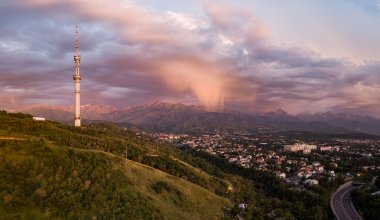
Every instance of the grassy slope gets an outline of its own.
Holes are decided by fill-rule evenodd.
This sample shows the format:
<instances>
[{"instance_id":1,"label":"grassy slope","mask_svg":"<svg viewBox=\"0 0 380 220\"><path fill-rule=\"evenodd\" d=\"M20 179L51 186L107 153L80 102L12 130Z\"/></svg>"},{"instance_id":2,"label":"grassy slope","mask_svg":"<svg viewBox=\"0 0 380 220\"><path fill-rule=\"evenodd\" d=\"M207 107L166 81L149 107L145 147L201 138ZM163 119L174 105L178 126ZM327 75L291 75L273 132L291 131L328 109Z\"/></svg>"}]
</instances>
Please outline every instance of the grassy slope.
<instances>
[{"instance_id":1,"label":"grassy slope","mask_svg":"<svg viewBox=\"0 0 380 220\"><path fill-rule=\"evenodd\" d=\"M116 158L113 162L113 168L117 170L122 170L129 180L132 185L136 186L136 190L150 200L155 208L161 210L165 217L169 219L220 219L222 216L222 207L231 207L230 201L222 197L216 195L197 185L148 166L131 160L125 161L125 159L107 152L79 149L73 149L77 151L87 151L91 153L98 153L107 155L109 157ZM163 190L160 192L156 192L152 187L155 183L166 183L173 189L167 190ZM210 176L202 170L195 168L188 164L186 165L195 172L201 173L201 174L205 179L216 178Z\"/></svg>"},{"instance_id":2,"label":"grassy slope","mask_svg":"<svg viewBox=\"0 0 380 220\"><path fill-rule=\"evenodd\" d=\"M150 199L154 207L159 208L167 219L219 219L222 215L222 207L231 206L231 204L228 200L211 193L205 189L182 179L175 177L163 172L133 161L128 161L128 164L124 168L124 172L134 185L138 187L138 191ZM159 192L152 189L152 186L157 183L162 183L162 182L166 183L173 189L167 190L165 189ZM119 164L115 166L121 166Z\"/></svg>"},{"instance_id":3,"label":"grassy slope","mask_svg":"<svg viewBox=\"0 0 380 220\"><path fill-rule=\"evenodd\" d=\"M157 219L163 218L160 212L151 205L147 199L140 195L121 171L112 168L112 160L103 155L76 151L66 148L54 146L43 142L29 141L18 141L2 140L0 144L0 219L41 219L45 218L72 219L89 219L95 216L100 219L123 218L128 216L133 219L153 217Z\"/></svg>"},{"instance_id":4,"label":"grassy slope","mask_svg":"<svg viewBox=\"0 0 380 220\"><path fill-rule=\"evenodd\" d=\"M0 150L0 172L3 176L0 191L0 219L19 218L32 218L55 217L64 218L73 217L86 218L95 215L102 217L117 216L124 213L133 218L144 218L149 217L173 219L218 219L222 213L222 207L231 205L229 201L213 194L203 188L179 178L136 162L129 161L127 166L118 158L108 156L98 152L85 152L64 147L57 147L50 143L35 140L29 141L0 140L2 144ZM82 204L84 198L88 204L75 206L74 213L84 213L78 215L70 213L73 208L68 204L59 202L55 203L51 201L59 190L66 191L65 187L75 187L69 183L74 178L70 175L76 167L82 167L89 170L95 170L94 164L98 167L102 167L106 173L116 174L115 183L110 183L116 190L116 196L123 197L122 205L127 208L115 212L120 206L101 213L96 207L85 212L96 201L94 193L83 191L83 185L87 177L91 175L84 170L80 172L77 180L78 198L71 201L77 204ZM58 170L64 169L60 164L67 163L67 158L71 162L65 167L67 172L63 180L54 182L54 178L48 177ZM24 135L1 130L0 135L7 137L17 137L28 138ZM28 186L22 184L33 185L33 187L25 192L11 195L18 190ZM41 199L37 195L41 187L48 194ZM157 190L152 189L157 183L164 184L165 188ZM114 181L101 175L93 180L105 178L109 181ZM41 174L45 174L46 179L40 180ZM68 180L68 185L60 184ZM34 171L25 173L25 169ZM21 203L17 199L26 201ZM20 174L14 177L15 172ZM102 191L96 191L97 195ZM10 194L12 198L9 202ZM135 202L137 197L139 202ZM8 173L12 170L12 174Z\"/></svg>"},{"instance_id":5,"label":"grassy slope","mask_svg":"<svg viewBox=\"0 0 380 220\"><path fill-rule=\"evenodd\" d=\"M125 161L125 159L107 152L99 151L95 150L77 149L72 148L73 150L82 152L85 151L92 153L100 153L112 158L119 159L113 161L113 165L114 169L121 170L128 178L131 184L137 187L137 191L151 200L154 207L162 211L165 217L169 219L174 219L178 218L183 219L202 219L206 217L208 219L220 219L222 216L221 207L231 207L231 202L223 197L218 196L199 186L178 177L176 177L146 165L130 160ZM208 179L217 178L207 174L207 173L180 160L180 162L186 164L191 170L200 174L203 178ZM167 183L172 189L156 192L152 187L157 183ZM173 209L173 207L177 207L180 209ZM226 182L231 185L227 180Z\"/></svg>"},{"instance_id":6,"label":"grassy slope","mask_svg":"<svg viewBox=\"0 0 380 220\"><path fill-rule=\"evenodd\" d=\"M199 172L199 170L175 158L177 154L173 152L172 147L149 136L141 134L136 134L132 131L109 124L91 124L86 127L77 128L50 121L40 122L33 121L30 116L22 114L9 114L0 111L0 136L2 131L12 134L23 137L27 136L36 140L43 140L51 142L57 145L81 149L89 149L109 152L120 156L124 156L126 147L128 148L128 158L148 165L173 175L177 176L201 186L219 195L225 195L229 184L225 180L217 178L206 173ZM155 155L154 157L148 155Z\"/></svg>"},{"instance_id":7,"label":"grassy slope","mask_svg":"<svg viewBox=\"0 0 380 220\"><path fill-rule=\"evenodd\" d=\"M194 167L191 165L183 161L176 158L172 157L173 160L177 161L182 164L189 168L190 169L195 173L196 173L200 176L205 179L207 179L210 181L217 181L224 182L227 187L226 191L227 190L233 190L233 184L227 180L226 179L222 179L211 175L201 169Z\"/></svg>"}]
</instances>

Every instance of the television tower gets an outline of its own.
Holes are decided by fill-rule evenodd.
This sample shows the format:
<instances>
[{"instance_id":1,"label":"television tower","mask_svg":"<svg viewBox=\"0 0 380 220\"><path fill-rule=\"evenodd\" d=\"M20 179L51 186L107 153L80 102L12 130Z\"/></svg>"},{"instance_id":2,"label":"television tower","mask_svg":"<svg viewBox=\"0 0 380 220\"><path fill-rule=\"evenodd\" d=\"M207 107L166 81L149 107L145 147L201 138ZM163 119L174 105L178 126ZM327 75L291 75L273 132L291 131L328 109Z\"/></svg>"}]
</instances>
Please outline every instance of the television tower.
<instances>
[{"instance_id":1,"label":"television tower","mask_svg":"<svg viewBox=\"0 0 380 220\"><path fill-rule=\"evenodd\" d=\"M78 32L76 29L75 41L76 39L75 45L76 53L74 57L75 65L75 75L73 75L73 78L75 82L75 115L74 122L76 127L80 127L81 126L80 107L80 82L81 78L80 71L80 56L78 53L79 46L78 37Z\"/></svg>"}]
</instances>

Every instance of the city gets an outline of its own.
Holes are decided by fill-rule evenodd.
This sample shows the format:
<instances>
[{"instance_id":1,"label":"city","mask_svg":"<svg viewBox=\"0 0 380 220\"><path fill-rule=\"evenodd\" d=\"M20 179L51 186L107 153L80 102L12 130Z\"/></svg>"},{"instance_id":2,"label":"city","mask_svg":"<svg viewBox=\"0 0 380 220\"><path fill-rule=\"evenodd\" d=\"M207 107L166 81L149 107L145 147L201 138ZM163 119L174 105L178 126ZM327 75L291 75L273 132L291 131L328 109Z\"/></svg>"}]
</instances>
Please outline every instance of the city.
<instances>
[{"instance_id":1,"label":"city","mask_svg":"<svg viewBox=\"0 0 380 220\"><path fill-rule=\"evenodd\" d=\"M285 182L293 186L294 190L304 190L308 186L326 184L334 180L338 177L342 177L346 179L359 178L363 176L379 173L380 169L380 138L356 137L326 137L322 138L309 136L303 134L295 135L291 133L282 132L260 132L254 133L241 131L232 133L226 132L215 132L215 134L199 135L196 136L183 134L166 134L162 133L153 135L168 141L178 148L183 149L189 149L206 152L211 155L226 159L230 163L236 164L243 167L271 173ZM303 138L295 137L293 136L303 136Z\"/></svg>"}]
</instances>

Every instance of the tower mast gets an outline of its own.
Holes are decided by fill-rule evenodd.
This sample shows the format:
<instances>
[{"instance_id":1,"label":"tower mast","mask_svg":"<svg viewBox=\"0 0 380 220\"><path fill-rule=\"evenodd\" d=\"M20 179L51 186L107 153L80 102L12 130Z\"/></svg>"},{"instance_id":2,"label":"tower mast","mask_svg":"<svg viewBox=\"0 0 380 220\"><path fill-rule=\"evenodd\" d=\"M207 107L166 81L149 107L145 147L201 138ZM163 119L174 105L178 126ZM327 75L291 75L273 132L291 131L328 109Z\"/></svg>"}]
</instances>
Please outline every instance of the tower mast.
<instances>
[{"instance_id":1,"label":"tower mast","mask_svg":"<svg viewBox=\"0 0 380 220\"><path fill-rule=\"evenodd\" d=\"M75 43L75 48L76 52L74 57L75 65L75 75L73 75L73 77L75 84L75 112L74 123L76 127L80 127L81 126L80 107L80 82L81 78L80 71L80 56L78 52L79 48L78 34L78 30L76 28L76 33L75 38L76 42Z\"/></svg>"}]
</instances>

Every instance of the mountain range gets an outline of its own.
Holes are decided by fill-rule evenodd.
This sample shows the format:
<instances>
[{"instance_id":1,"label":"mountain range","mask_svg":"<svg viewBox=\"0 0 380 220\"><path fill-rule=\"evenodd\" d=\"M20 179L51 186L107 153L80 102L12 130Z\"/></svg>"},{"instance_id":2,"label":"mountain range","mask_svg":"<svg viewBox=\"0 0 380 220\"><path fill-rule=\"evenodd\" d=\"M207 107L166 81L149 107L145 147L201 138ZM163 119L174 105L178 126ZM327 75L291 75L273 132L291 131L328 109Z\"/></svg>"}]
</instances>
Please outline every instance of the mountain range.
<instances>
[{"instance_id":1,"label":"mountain range","mask_svg":"<svg viewBox=\"0 0 380 220\"><path fill-rule=\"evenodd\" d=\"M335 133L345 133L354 132L359 133L380 134L380 119L369 116L354 115L345 113L323 112L319 112L314 114L306 113L295 115L289 114L281 109L275 111L250 114L234 111L223 110L216 112L211 112L200 106L190 105L185 105L180 103L174 104L162 102L156 102L152 104L133 107L124 109L109 105L105 105L89 104L80 106L83 120L101 120L114 122L120 124L133 125L143 129L159 132L196 133L210 132L216 130L237 130L242 129L251 131L264 130L293 131L305 131ZM72 106L44 106L25 109L22 111L33 115L63 122L68 122L72 120L74 110Z\"/></svg>"}]
</instances>

